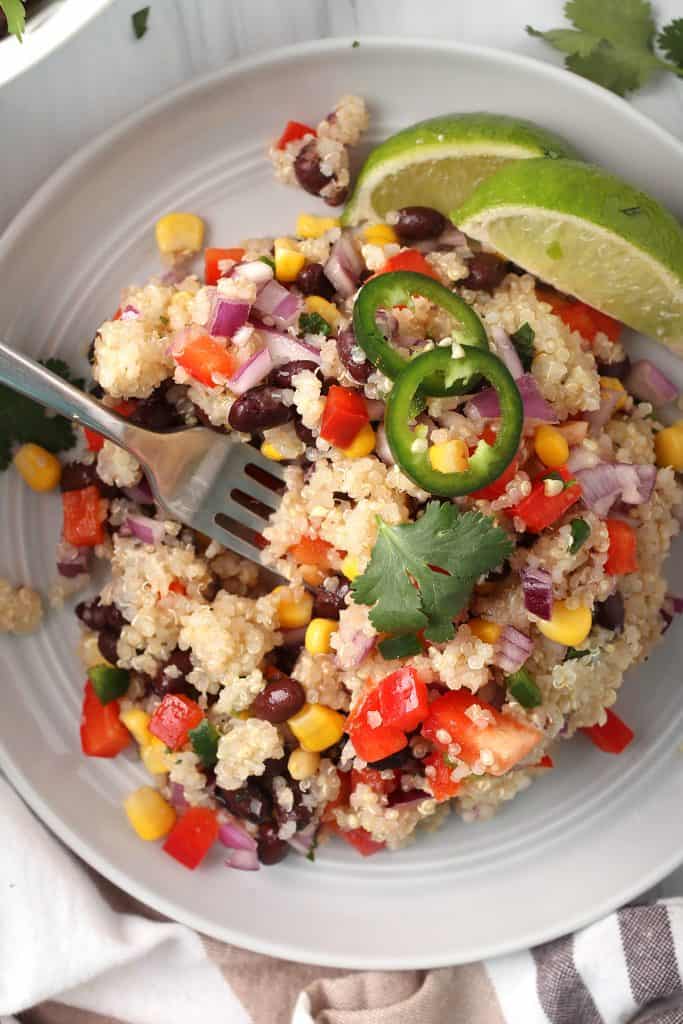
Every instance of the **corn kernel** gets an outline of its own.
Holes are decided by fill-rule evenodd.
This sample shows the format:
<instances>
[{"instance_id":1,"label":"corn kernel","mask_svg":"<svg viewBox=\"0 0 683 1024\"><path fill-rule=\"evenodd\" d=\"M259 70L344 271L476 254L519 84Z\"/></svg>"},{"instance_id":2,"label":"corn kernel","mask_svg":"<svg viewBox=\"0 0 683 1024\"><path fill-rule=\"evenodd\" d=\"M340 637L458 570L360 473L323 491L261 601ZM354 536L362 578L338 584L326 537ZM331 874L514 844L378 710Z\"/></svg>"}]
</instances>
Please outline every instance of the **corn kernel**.
<instances>
[{"instance_id":1,"label":"corn kernel","mask_svg":"<svg viewBox=\"0 0 683 1024\"><path fill-rule=\"evenodd\" d=\"M438 444L431 445L428 450L431 467L436 471L443 473L463 472L468 468L469 460L468 446L462 439L454 439Z\"/></svg>"},{"instance_id":2,"label":"corn kernel","mask_svg":"<svg viewBox=\"0 0 683 1024\"><path fill-rule=\"evenodd\" d=\"M661 430L655 435L654 444L657 465L661 467L671 466L677 472L683 472L683 419L674 424Z\"/></svg>"},{"instance_id":3,"label":"corn kernel","mask_svg":"<svg viewBox=\"0 0 683 1024\"><path fill-rule=\"evenodd\" d=\"M246 709L239 711L231 711L230 713L231 717L236 718L242 720L248 720L251 716L250 711Z\"/></svg>"},{"instance_id":4,"label":"corn kernel","mask_svg":"<svg viewBox=\"0 0 683 1024\"><path fill-rule=\"evenodd\" d=\"M340 319L340 313L334 305L320 296L308 296L305 300L305 307L307 312L312 313L317 313L329 324L332 329L336 329Z\"/></svg>"},{"instance_id":5,"label":"corn kernel","mask_svg":"<svg viewBox=\"0 0 683 1024\"><path fill-rule=\"evenodd\" d=\"M353 555L347 555L342 562L341 566L341 570L344 576L351 581L352 581L358 576L360 572L357 560Z\"/></svg>"},{"instance_id":6,"label":"corn kernel","mask_svg":"<svg viewBox=\"0 0 683 1024\"><path fill-rule=\"evenodd\" d=\"M274 239L273 244L274 248L279 248L284 250L297 251L297 245L294 239L284 236L282 236Z\"/></svg>"},{"instance_id":7,"label":"corn kernel","mask_svg":"<svg viewBox=\"0 0 683 1024\"><path fill-rule=\"evenodd\" d=\"M290 283L295 281L300 271L306 263L305 254L281 247L275 244L275 275L278 281L284 283Z\"/></svg>"},{"instance_id":8,"label":"corn kernel","mask_svg":"<svg viewBox=\"0 0 683 1024\"><path fill-rule=\"evenodd\" d=\"M60 481L62 469L61 464L55 455L36 444L28 443L23 445L17 450L13 460L18 471L27 485L36 492L45 492L53 490Z\"/></svg>"},{"instance_id":9,"label":"corn kernel","mask_svg":"<svg viewBox=\"0 0 683 1024\"><path fill-rule=\"evenodd\" d=\"M366 423L360 430L349 447L340 449L347 458L355 459L369 455L374 450L376 439L375 433L370 423Z\"/></svg>"},{"instance_id":10,"label":"corn kernel","mask_svg":"<svg viewBox=\"0 0 683 1024\"><path fill-rule=\"evenodd\" d=\"M155 228L156 239L159 250L162 255L171 257L184 253L192 253L197 252L202 248L204 233L204 224L201 218L191 213L174 212L161 217L157 222Z\"/></svg>"},{"instance_id":11,"label":"corn kernel","mask_svg":"<svg viewBox=\"0 0 683 1024\"><path fill-rule=\"evenodd\" d=\"M280 451L270 442L264 441L261 446L260 449L261 454L272 461L282 461L284 457Z\"/></svg>"},{"instance_id":12,"label":"corn kernel","mask_svg":"<svg viewBox=\"0 0 683 1024\"><path fill-rule=\"evenodd\" d=\"M552 426L544 424L538 427L534 436L534 448L537 456L544 465L549 468L558 468L566 463L569 456L569 447L567 439L559 430Z\"/></svg>"},{"instance_id":13,"label":"corn kernel","mask_svg":"<svg viewBox=\"0 0 683 1024\"><path fill-rule=\"evenodd\" d=\"M502 627L497 623L479 618L474 618L469 620L467 624L471 632L479 639L489 644L496 644L502 632Z\"/></svg>"},{"instance_id":14,"label":"corn kernel","mask_svg":"<svg viewBox=\"0 0 683 1024\"><path fill-rule=\"evenodd\" d=\"M582 606L575 608L569 608L565 601L555 601L550 621L540 620L536 623L540 631L549 639L557 643L568 646L576 647L585 641L592 628L592 614L589 608Z\"/></svg>"},{"instance_id":15,"label":"corn kernel","mask_svg":"<svg viewBox=\"0 0 683 1024\"><path fill-rule=\"evenodd\" d=\"M167 774L169 770L166 758L166 745L157 737L152 736L151 742L141 747L140 752L141 759L146 769L153 775L160 775Z\"/></svg>"},{"instance_id":16,"label":"corn kernel","mask_svg":"<svg viewBox=\"0 0 683 1024\"><path fill-rule=\"evenodd\" d=\"M306 239L312 239L319 238L329 230L340 226L340 218L318 216L307 214L300 214L297 219L296 224L296 233L299 238Z\"/></svg>"},{"instance_id":17,"label":"corn kernel","mask_svg":"<svg viewBox=\"0 0 683 1024\"><path fill-rule=\"evenodd\" d=\"M98 633L88 631L83 633L80 640L78 652L81 660L86 669L87 669L99 664L103 664L112 667L110 662L104 659L99 649Z\"/></svg>"},{"instance_id":18,"label":"corn kernel","mask_svg":"<svg viewBox=\"0 0 683 1024\"><path fill-rule=\"evenodd\" d=\"M304 751L311 752L320 752L335 744L344 734L345 717L338 712L324 705L318 704L305 704L302 709L288 720L288 724Z\"/></svg>"},{"instance_id":19,"label":"corn kernel","mask_svg":"<svg viewBox=\"0 0 683 1024\"><path fill-rule=\"evenodd\" d=\"M615 410L620 410L626 406L628 397L623 384L618 378L600 376L599 380L601 390L610 390L619 392L620 394L615 406Z\"/></svg>"},{"instance_id":20,"label":"corn kernel","mask_svg":"<svg viewBox=\"0 0 683 1024\"><path fill-rule=\"evenodd\" d=\"M130 823L140 838L147 841L157 840L167 835L175 823L176 819L176 814L173 808L161 795L157 790L149 786L143 786L129 795L124 802L124 807Z\"/></svg>"},{"instance_id":21,"label":"corn kernel","mask_svg":"<svg viewBox=\"0 0 683 1024\"><path fill-rule=\"evenodd\" d=\"M305 638L305 648L312 655L329 653L331 649L330 641L332 634L338 629L338 623L333 620L322 618L315 618L311 620L306 629Z\"/></svg>"},{"instance_id":22,"label":"corn kernel","mask_svg":"<svg viewBox=\"0 0 683 1024\"><path fill-rule=\"evenodd\" d=\"M290 754L287 766L290 776L297 781L302 781L315 775L318 770L320 763L320 755L316 752L307 751L301 748L298 748Z\"/></svg>"},{"instance_id":23,"label":"corn kernel","mask_svg":"<svg viewBox=\"0 0 683 1024\"><path fill-rule=\"evenodd\" d=\"M394 229L389 225L381 223L367 225L363 231L364 240L371 245L383 246L387 244L399 244L399 238Z\"/></svg>"},{"instance_id":24,"label":"corn kernel","mask_svg":"<svg viewBox=\"0 0 683 1024\"><path fill-rule=\"evenodd\" d=\"M148 726L150 719L150 715L138 708L130 708L121 712L119 717L128 730L133 736L139 746L143 747L151 743L153 739L152 735L149 731Z\"/></svg>"},{"instance_id":25,"label":"corn kernel","mask_svg":"<svg viewBox=\"0 0 683 1024\"><path fill-rule=\"evenodd\" d=\"M313 608L313 596L305 591L298 597L294 596L292 590L285 586L279 586L274 589L273 593L280 593L278 608L278 618L280 627L287 629L307 626L311 619Z\"/></svg>"},{"instance_id":26,"label":"corn kernel","mask_svg":"<svg viewBox=\"0 0 683 1024\"><path fill-rule=\"evenodd\" d=\"M304 582L313 587L319 586L324 581L326 573L321 569L313 565L301 565L301 575Z\"/></svg>"}]
</instances>

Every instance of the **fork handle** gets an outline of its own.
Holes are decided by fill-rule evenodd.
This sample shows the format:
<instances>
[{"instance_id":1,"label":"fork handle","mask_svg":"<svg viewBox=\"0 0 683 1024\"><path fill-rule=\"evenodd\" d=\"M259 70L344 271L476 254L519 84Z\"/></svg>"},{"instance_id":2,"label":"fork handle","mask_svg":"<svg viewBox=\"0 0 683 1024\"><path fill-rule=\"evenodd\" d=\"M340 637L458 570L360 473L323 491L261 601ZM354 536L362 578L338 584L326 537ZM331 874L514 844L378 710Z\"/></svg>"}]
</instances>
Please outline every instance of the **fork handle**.
<instances>
[{"instance_id":1,"label":"fork handle","mask_svg":"<svg viewBox=\"0 0 683 1024\"><path fill-rule=\"evenodd\" d=\"M99 432L119 445L129 446L130 440L126 436L127 421L90 396L78 389L27 356L17 352L0 342L0 382L67 417Z\"/></svg>"}]
</instances>

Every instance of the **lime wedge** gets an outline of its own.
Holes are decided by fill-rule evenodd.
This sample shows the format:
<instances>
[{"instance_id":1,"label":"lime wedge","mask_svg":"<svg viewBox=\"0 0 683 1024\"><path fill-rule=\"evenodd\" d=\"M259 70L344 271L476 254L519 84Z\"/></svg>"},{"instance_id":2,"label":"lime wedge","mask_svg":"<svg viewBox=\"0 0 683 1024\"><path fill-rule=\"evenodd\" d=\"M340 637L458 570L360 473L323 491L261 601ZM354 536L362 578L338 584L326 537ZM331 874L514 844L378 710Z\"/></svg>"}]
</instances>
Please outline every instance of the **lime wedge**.
<instances>
[{"instance_id":1,"label":"lime wedge","mask_svg":"<svg viewBox=\"0 0 683 1024\"><path fill-rule=\"evenodd\" d=\"M342 215L342 224L352 226L364 221L381 218L389 211L408 205L425 205L437 209L445 215L464 201L478 184L510 161L544 156L555 157L576 155L571 146L560 137L529 122L502 115L482 113L444 115L420 122L393 135L372 151L358 176L354 191Z\"/></svg>"},{"instance_id":2,"label":"lime wedge","mask_svg":"<svg viewBox=\"0 0 683 1024\"><path fill-rule=\"evenodd\" d=\"M601 169L572 160L537 159L510 164L483 183L451 216L462 232L490 246L545 281L683 353L683 227L657 201Z\"/></svg>"}]
</instances>

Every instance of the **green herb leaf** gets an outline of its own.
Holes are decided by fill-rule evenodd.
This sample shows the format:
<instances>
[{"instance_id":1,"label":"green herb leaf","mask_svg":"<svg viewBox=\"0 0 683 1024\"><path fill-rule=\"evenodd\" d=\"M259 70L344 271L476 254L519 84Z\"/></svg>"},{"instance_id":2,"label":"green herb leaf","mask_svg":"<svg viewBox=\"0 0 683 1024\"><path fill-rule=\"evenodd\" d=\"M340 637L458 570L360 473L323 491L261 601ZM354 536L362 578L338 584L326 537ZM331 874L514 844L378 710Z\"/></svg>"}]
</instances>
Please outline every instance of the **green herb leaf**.
<instances>
[{"instance_id":1,"label":"green herb leaf","mask_svg":"<svg viewBox=\"0 0 683 1024\"><path fill-rule=\"evenodd\" d=\"M414 523L391 526L378 517L378 537L369 563L364 573L353 581L352 588L356 602L373 606L369 618L378 631L400 634L424 631L426 639L436 643L451 640L455 631L452 619L467 605L476 579L500 565L513 549L510 540L491 518L475 511L462 512L452 503L433 501L427 505L424 515Z\"/></svg>"},{"instance_id":2,"label":"green herb leaf","mask_svg":"<svg viewBox=\"0 0 683 1024\"><path fill-rule=\"evenodd\" d=\"M205 718L194 729L190 730L188 734L194 751L206 768L210 768L216 765L219 736L216 727Z\"/></svg>"},{"instance_id":3,"label":"green herb leaf","mask_svg":"<svg viewBox=\"0 0 683 1024\"><path fill-rule=\"evenodd\" d=\"M136 39L141 39L147 32L150 7L148 6L138 10L131 15L131 18L133 29Z\"/></svg>"},{"instance_id":4,"label":"green herb leaf","mask_svg":"<svg viewBox=\"0 0 683 1024\"><path fill-rule=\"evenodd\" d=\"M30 399L13 391L4 385L0 385L0 471L7 469L11 461L13 445L30 442L43 446L53 454L73 447L76 441L76 433L71 423L62 416L50 416L44 408ZM75 378L64 361L57 359L49 359L42 364L77 387L82 388L84 383L83 378Z\"/></svg>"},{"instance_id":5,"label":"green herb leaf","mask_svg":"<svg viewBox=\"0 0 683 1024\"><path fill-rule=\"evenodd\" d=\"M302 313L299 318L299 329L302 333L321 334L327 337L330 333L330 324L319 314L314 312L312 313Z\"/></svg>"},{"instance_id":6,"label":"green herb leaf","mask_svg":"<svg viewBox=\"0 0 683 1024\"><path fill-rule=\"evenodd\" d=\"M25 27L26 19L24 3L20 0L0 0L0 8L3 12L7 21L7 27L8 33L16 36L20 43L23 41L23 34Z\"/></svg>"},{"instance_id":7,"label":"green herb leaf","mask_svg":"<svg viewBox=\"0 0 683 1024\"><path fill-rule=\"evenodd\" d=\"M542 703L542 695L540 690L532 675L523 668L505 678L508 691L521 706L528 709L538 706Z\"/></svg>"},{"instance_id":8,"label":"green herb leaf","mask_svg":"<svg viewBox=\"0 0 683 1024\"><path fill-rule=\"evenodd\" d=\"M510 336L522 364L523 368L526 372L530 371L535 352L534 346L535 332L529 323L525 322L521 327Z\"/></svg>"},{"instance_id":9,"label":"green herb leaf","mask_svg":"<svg viewBox=\"0 0 683 1024\"><path fill-rule=\"evenodd\" d=\"M565 55L565 65L571 70L623 96L643 86L656 70L666 70L677 72L683 50L683 31L680 26L681 18L673 22L660 33L658 42L673 63L662 60L654 51L655 26L651 4L646 0L568 0L565 6L565 15L574 27L570 29L560 28L542 32L527 26L529 34L543 39Z\"/></svg>"},{"instance_id":10,"label":"green herb leaf","mask_svg":"<svg viewBox=\"0 0 683 1024\"><path fill-rule=\"evenodd\" d=\"M671 61L683 72L683 18L679 18L672 21L661 30L657 38L658 44L666 56Z\"/></svg>"},{"instance_id":11,"label":"green herb leaf","mask_svg":"<svg viewBox=\"0 0 683 1024\"><path fill-rule=\"evenodd\" d=\"M357 48L361 45L360 44L359 40L354 40L351 45L352 45L352 48Z\"/></svg>"},{"instance_id":12,"label":"green herb leaf","mask_svg":"<svg viewBox=\"0 0 683 1024\"><path fill-rule=\"evenodd\" d=\"M422 646L417 636L410 634L388 638L379 643L379 650L381 654L386 660L390 660L402 658L419 654L422 650Z\"/></svg>"},{"instance_id":13,"label":"green herb leaf","mask_svg":"<svg viewBox=\"0 0 683 1024\"><path fill-rule=\"evenodd\" d=\"M563 492L579 482L574 478L570 478L569 480L565 480L562 476L559 471L552 471L544 475L543 480L553 480L561 482L563 485Z\"/></svg>"},{"instance_id":14,"label":"green herb leaf","mask_svg":"<svg viewBox=\"0 0 683 1024\"><path fill-rule=\"evenodd\" d=\"M575 555L578 551L588 538L591 532L588 524L583 518L577 518L572 521L570 525L572 537L572 541L569 550L569 554Z\"/></svg>"},{"instance_id":15,"label":"green herb leaf","mask_svg":"<svg viewBox=\"0 0 683 1024\"><path fill-rule=\"evenodd\" d=\"M585 657L591 655L592 652L588 649L584 650L579 650L573 647L568 647L565 656L564 661L568 661L573 660L580 659Z\"/></svg>"},{"instance_id":16,"label":"green herb leaf","mask_svg":"<svg viewBox=\"0 0 683 1024\"><path fill-rule=\"evenodd\" d=\"M269 266L274 274L275 270L275 263L273 259L266 255L258 257L258 261L262 262Z\"/></svg>"}]
</instances>

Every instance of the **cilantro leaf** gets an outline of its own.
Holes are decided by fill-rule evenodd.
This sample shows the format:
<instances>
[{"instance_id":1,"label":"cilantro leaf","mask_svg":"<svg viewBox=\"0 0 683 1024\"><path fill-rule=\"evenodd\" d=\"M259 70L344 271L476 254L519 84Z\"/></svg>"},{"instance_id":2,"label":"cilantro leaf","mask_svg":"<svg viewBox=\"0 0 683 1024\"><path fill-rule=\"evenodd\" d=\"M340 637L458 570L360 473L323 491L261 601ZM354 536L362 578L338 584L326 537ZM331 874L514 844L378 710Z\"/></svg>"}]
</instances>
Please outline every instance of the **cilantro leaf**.
<instances>
[{"instance_id":1,"label":"cilantro leaf","mask_svg":"<svg viewBox=\"0 0 683 1024\"><path fill-rule=\"evenodd\" d=\"M330 333L330 324L319 314L314 312L312 313L302 313L299 318L299 329L302 333L321 334L327 337Z\"/></svg>"},{"instance_id":2,"label":"cilantro leaf","mask_svg":"<svg viewBox=\"0 0 683 1024\"><path fill-rule=\"evenodd\" d=\"M614 44L621 43L628 47L651 49L655 30L652 8L649 0L600 0L599 4L593 0L568 0L565 6L565 15L577 29L608 40Z\"/></svg>"},{"instance_id":3,"label":"cilantro leaf","mask_svg":"<svg viewBox=\"0 0 683 1024\"><path fill-rule=\"evenodd\" d=\"M448 641L455 633L453 619L467 604L476 579L497 566L511 553L512 543L491 518L475 511L461 512L452 503L432 501L428 505L423 516L415 522L392 527L378 517L378 536L368 567L351 585L357 603L371 605L370 620L378 631L397 634L424 631L425 638L436 643Z\"/></svg>"},{"instance_id":4,"label":"cilantro leaf","mask_svg":"<svg viewBox=\"0 0 683 1024\"><path fill-rule=\"evenodd\" d=\"M43 407L26 397L0 384L0 471L7 469L11 461L13 445L17 443L35 443L54 453L69 449L76 443L76 435L73 426L67 419L61 416L50 416ZM64 361L57 359L47 359L43 365L76 386L82 388L84 383L83 378L75 378Z\"/></svg>"},{"instance_id":5,"label":"cilantro leaf","mask_svg":"<svg viewBox=\"0 0 683 1024\"><path fill-rule=\"evenodd\" d=\"M0 10L4 13L7 23L7 30L9 34L14 34L21 43L23 40L23 34L25 27L26 20L24 3L20 0L0 0Z\"/></svg>"},{"instance_id":6,"label":"cilantro leaf","mask_svg":"<svg viewBox=\"0 0 683 1024\"><path fill-rule=\"evenodd\" d=\"M523 368L527 373L530 369L535 352L534 346L535 332L527 321L521 327L510 336L522 364Z\"/></svg>"},{"instance_id":7,"label":"cilantro leaf","mask_svg":"<svg viewBox=\"0 0 683 1024\"><path fill-rule=\"evenodd\" d=\"M150 7L148 6L138 10L131 15L131 20L135 37L138 40L142 38L147 32Z\"/></svg>"},{"instance_id":8,"label":"cilantro leaf","mask_svg":"<svg viewBox=\"0 0 683 1024\"><path fill-rule=\"evenodd\" d=\"M581 518L576 518L571 521L570 527L571 529L572 541L568 551L570 555L575 555L588 538L590 534L590 528L587 522Z\"/></svg>"},{"instance_id":9,"label":"cilantro leaf","mask_svg":"<svg viewBox=\"0 0 683 1024\"><path fill-rule=\"evenodd\" d=\"M663 28L657 37L657 41L661 49L669 60L673 62L679 68L679 75L683 70L683 18L674 19L674 20Z\"/></svg>"}]
</instances>

